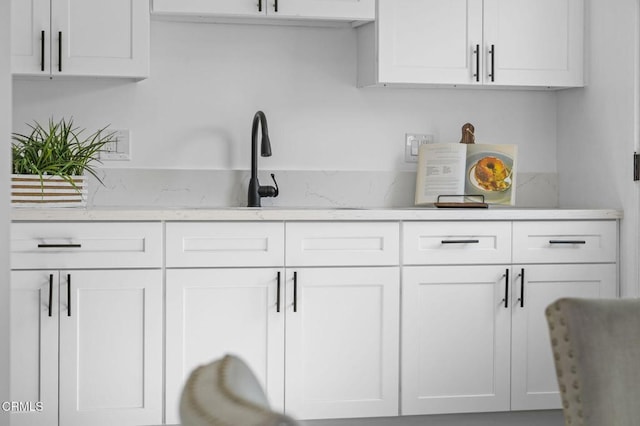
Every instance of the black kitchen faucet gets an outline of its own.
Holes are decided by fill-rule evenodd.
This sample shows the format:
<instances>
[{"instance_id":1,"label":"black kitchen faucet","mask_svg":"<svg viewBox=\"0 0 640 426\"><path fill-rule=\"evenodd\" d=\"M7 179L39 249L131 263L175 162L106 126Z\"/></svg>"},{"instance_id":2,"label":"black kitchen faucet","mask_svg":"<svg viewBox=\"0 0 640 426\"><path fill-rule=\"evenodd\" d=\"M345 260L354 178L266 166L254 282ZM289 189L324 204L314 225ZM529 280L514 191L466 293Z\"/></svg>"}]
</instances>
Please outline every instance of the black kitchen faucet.
<instances>
[{"instance_id":1,"label":"black kitchen faucet","mask_svg":"<svg viewBox=\"0 0 640 426\"><path fill-rule=\"evenodd\" d=\"M262 111L258 111L254 116L252 126L251 152L252 156L251 160L251 176L248 188L248 207L261 207L261 197L277 197L279 192L278 186L273 173L271 175L276 187L270 186L260 186L257 174L258 174L257 140L258 132L258 125L261 125L262 140L261 141L261 156L268 157L272 155L270 142L268 132L266 117Z\"/></svg>"}]
</instances>

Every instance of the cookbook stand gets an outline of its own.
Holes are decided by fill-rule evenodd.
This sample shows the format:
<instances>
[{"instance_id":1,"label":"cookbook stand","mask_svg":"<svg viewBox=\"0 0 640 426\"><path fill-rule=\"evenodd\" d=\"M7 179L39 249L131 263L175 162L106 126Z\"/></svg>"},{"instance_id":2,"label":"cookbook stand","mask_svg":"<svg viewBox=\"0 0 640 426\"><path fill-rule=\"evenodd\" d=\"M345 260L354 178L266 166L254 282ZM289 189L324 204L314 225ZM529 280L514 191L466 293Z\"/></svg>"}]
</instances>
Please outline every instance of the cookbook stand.
<instances>
[{"instance_id":1,"label":"cookbook stand","mask_svg":"<svg viewBox=\"0 0 640 426\"><path fill-rule=\"evenodd\" d=\"M488 208L488 205L485 201L484 195L468 194L464 194L462 195L439 195L436 202L434 204L435 207L440 208ZM462 199L462 201L440 201L444 198L454 199L458 200ZM470 201L475 200L477 201Z\"/></svg>"}]
</instances>

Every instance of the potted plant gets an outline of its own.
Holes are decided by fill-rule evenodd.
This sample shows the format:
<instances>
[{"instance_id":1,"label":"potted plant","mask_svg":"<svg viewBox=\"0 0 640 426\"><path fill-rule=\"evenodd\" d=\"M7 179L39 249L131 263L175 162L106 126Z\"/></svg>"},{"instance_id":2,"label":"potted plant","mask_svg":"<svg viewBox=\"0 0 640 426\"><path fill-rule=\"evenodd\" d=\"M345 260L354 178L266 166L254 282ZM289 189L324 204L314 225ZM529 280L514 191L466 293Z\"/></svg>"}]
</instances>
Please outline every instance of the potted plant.
<instances>
[{"instance_id":1,"label":"potted plant","mask_svg":"<svg viewBox=\"0 0 640 426\"><path fill-rule=\"evenodd\" d=\"M27 135L12 133L12 205L17 206L86 206L87 186L85 173L92 175L101 183L92 163L99 162L99 152L107 143L115 141L115 133L106 131L105 127L85 137L81 134L85 131L74 126L73 119L56 121L49 119L48 128L36 122L30 126L31 132Z\"/></svg>"}]
</instances>

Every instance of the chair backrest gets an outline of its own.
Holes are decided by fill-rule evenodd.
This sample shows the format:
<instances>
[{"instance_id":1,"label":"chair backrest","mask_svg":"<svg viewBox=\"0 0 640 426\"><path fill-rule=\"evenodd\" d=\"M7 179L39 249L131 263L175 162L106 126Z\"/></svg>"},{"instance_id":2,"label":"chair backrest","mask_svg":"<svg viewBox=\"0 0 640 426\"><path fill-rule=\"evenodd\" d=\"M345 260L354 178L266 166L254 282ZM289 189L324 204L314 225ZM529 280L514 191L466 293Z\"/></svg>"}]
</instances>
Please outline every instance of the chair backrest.
<instances>
[{"instance_id":1,"label":"chair backrest","mask_svg":"<svg viewBox=\"0 0 640 426\"><path fill-rule=\"evenodd\" d=\"M190 374L182 393L180 403L181 426L298 426L297 422L289 417L271 410L266 396L260 384L251 370L243 360L236 356L228 355L222 358L197 368Z\"/></svg>"},{"instance_id":2,"label":"chair backrest","mask_svg":"<svg viewBox=\"0 0 640 426\"><path fill-rule=\"evenodd\" d=\"M640 426L640 299L592 299L562 298L547 307L546 312L558 382L560 388L566 425L579 426Z\"/></svg>"}]
</instances>

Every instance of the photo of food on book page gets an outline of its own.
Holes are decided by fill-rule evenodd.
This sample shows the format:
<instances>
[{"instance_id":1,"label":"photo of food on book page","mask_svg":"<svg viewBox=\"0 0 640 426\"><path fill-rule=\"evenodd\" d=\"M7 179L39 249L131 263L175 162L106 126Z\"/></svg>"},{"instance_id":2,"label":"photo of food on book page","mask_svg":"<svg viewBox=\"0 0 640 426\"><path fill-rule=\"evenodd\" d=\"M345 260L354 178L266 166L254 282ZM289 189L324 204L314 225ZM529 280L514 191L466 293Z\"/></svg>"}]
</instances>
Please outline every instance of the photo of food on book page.
<instances>
[{"instance_id":1,"label":"photo of food on book page","mask_svg":"<svg viewBox=\"0 0 640 426\"><path fill-rule=\"evenodd\" d=\"M468 144L447 143L443 144L425 144L420 146L417 175L415 205L422 205L437 202L439 196L483 195L486 204L515 205L515 186L517 146L510 144L501 145L495 144Z\"/></svg>"}]
</instances>

